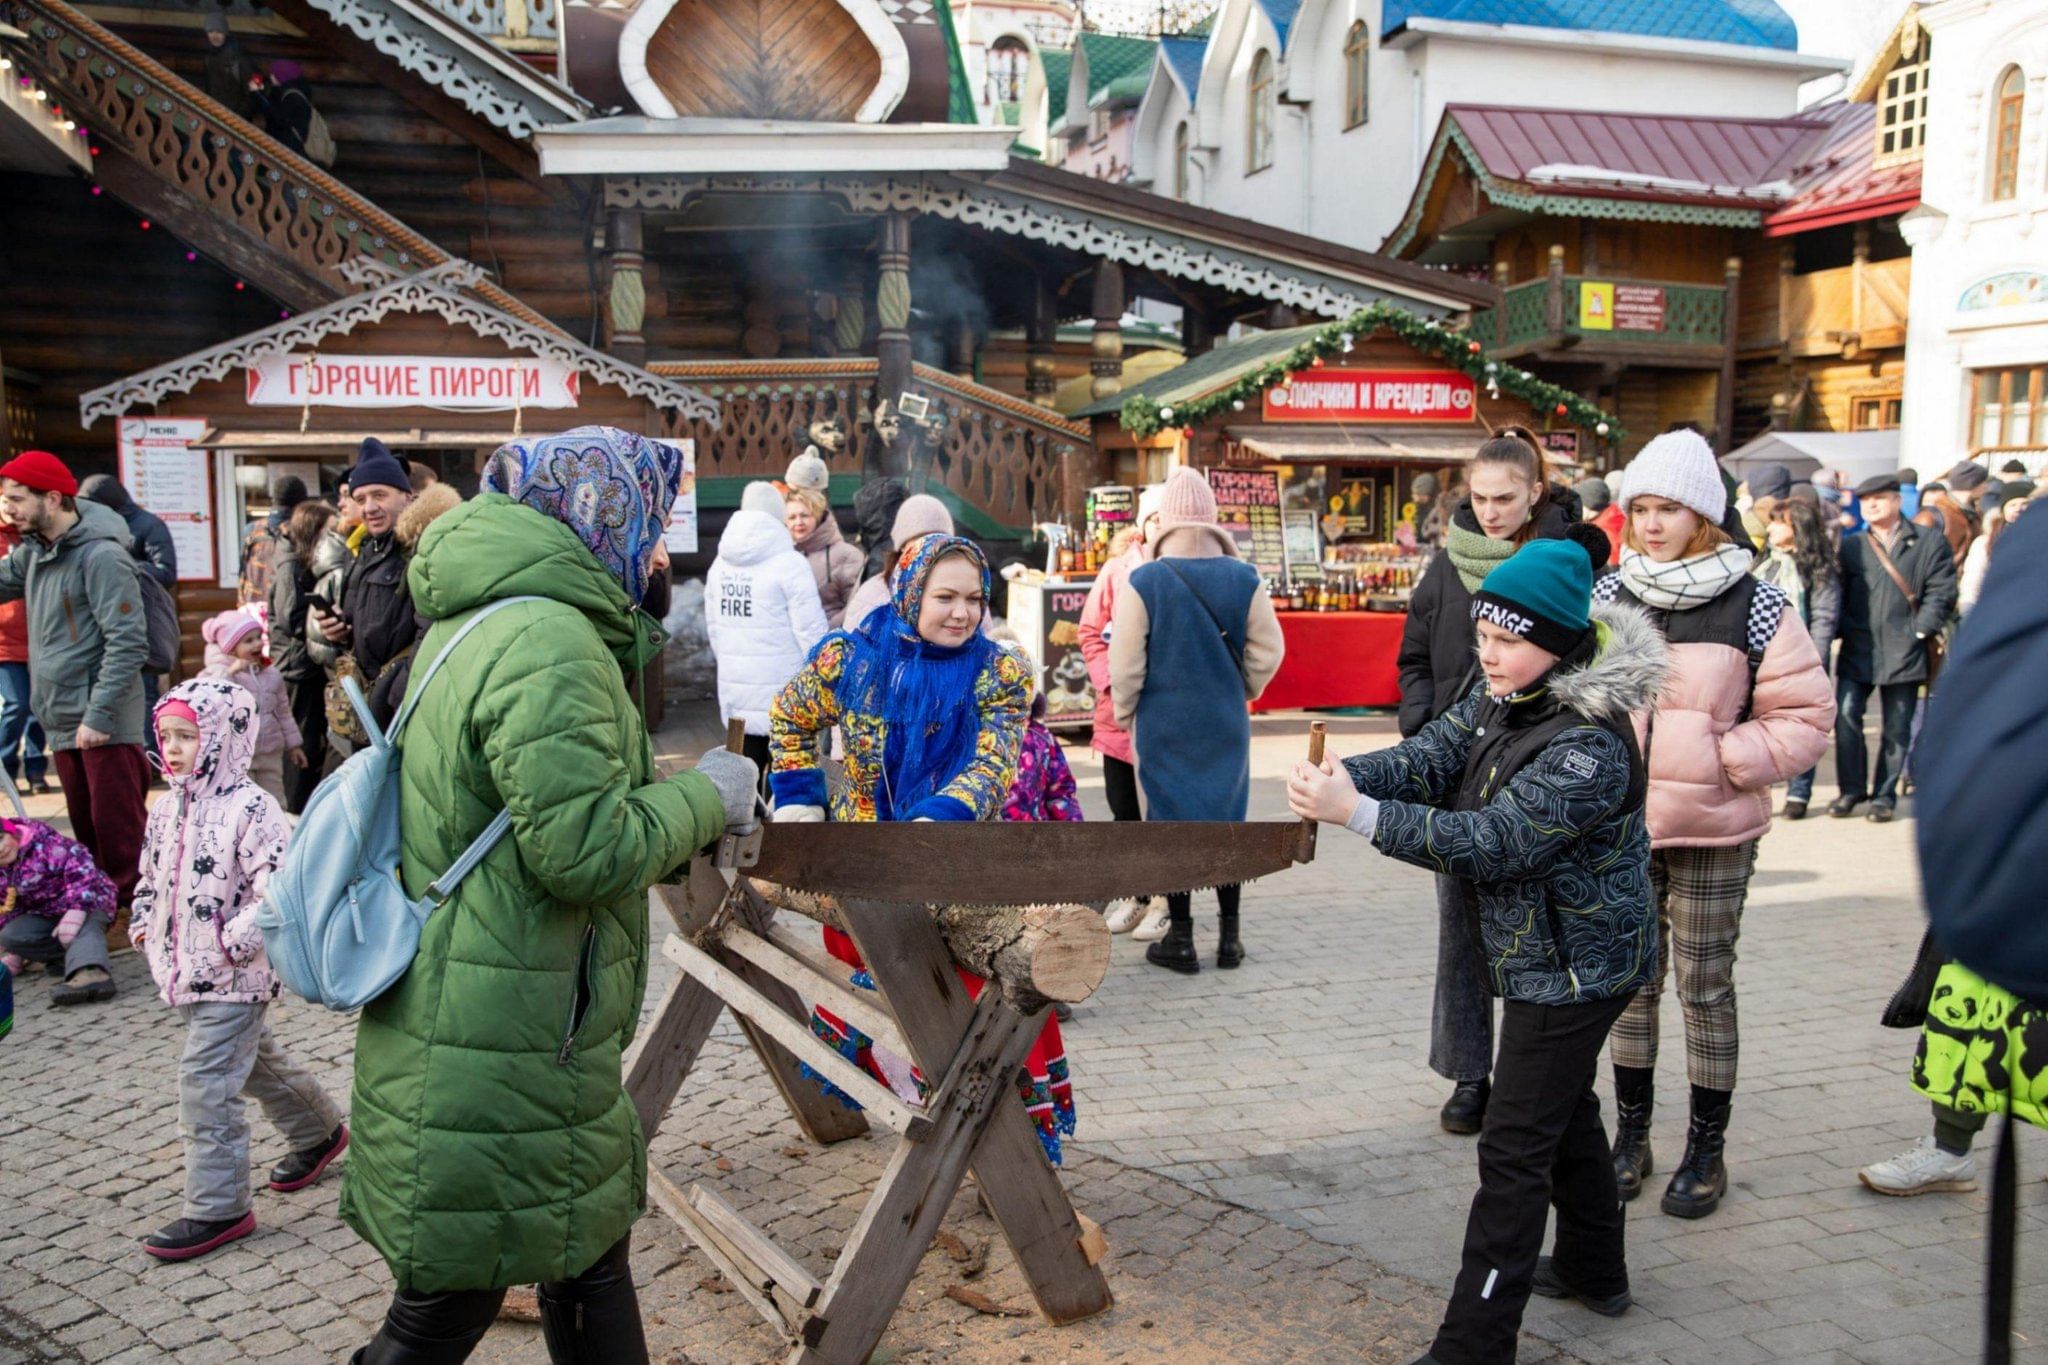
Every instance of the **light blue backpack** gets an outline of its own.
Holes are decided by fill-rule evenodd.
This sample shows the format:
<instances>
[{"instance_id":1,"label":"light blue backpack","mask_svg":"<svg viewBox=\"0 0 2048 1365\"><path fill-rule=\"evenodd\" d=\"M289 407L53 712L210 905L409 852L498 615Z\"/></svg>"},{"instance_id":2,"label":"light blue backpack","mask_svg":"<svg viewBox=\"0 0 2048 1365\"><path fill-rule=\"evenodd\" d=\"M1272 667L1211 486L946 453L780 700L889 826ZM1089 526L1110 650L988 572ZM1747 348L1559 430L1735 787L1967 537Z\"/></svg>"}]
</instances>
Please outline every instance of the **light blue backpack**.
<instances>
[{"instance_id":1,"label":"light blue backpack","mask_svg":"<svg viewBox=\"0 0 2048 1365\"><path fill-rule=\"evenodd\" d=\"M485 859L510 827L510 812L501 812L417 901L408 896L400 879L400 756L394 745L435 675L468 634L498 609L542 598L523 596L498 600L472 613L422 674L411 679L406 699L388 733L379 729L354 678L343 684L370 740L314 791L256 915L271 967L287 989L336 1011L356 1010L388 989L411 966L426 918L450 898L463 878Z\"/></svg>"}]
</instances>

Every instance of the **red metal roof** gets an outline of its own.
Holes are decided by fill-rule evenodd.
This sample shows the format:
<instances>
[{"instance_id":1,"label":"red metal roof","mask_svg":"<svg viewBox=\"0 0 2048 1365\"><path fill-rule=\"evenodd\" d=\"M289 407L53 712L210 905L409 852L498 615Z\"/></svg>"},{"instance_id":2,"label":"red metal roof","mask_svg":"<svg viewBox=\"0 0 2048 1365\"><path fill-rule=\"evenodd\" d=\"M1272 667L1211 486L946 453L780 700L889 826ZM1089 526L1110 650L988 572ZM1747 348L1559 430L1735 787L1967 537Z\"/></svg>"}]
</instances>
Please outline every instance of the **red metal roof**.
<instances>
[{"instance_id":1,"label":"red metal roof","mask_svg":"<svg viewBox=\"0 0 2048 1365\"><path fill-rule=\"evenodd\" d=\"M1808 112L1807 118L1829 120L1829 130L1821 142L1810 151L1796 171L1794 197L1765 219L1765 235L1777 237L1904 211L1919 203L1922 165L1919 159L1879 167L1873 164L1876 153L1875 130L1876 106L1871 102L1831 104Z\"/></svg>"},{"instance_id":2,"label":"red metal roof","mask_svg":"<svg viewBox=\"0 0 2048 1365\"><path fill-rule=\"evenodd\" d=\"M1533 192L1775 209L1788 198L1793 170L1829 122L1801 117L1778 119L1675 117L1453 104L1445 110L1470 143L1487 174Z\"/></svg>"}]
</instances>

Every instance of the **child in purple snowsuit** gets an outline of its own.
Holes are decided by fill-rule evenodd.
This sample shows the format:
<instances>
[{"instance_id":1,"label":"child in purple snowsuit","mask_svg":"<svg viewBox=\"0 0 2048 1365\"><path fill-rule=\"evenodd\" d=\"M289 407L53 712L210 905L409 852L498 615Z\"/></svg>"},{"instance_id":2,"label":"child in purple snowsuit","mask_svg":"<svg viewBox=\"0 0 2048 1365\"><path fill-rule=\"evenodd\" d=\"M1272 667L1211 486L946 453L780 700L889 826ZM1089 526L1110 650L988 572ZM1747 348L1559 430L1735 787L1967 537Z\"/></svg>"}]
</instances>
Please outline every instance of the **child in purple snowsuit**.
<instances>
[{"instance_id":1,"label":"child in purple snowsuit","mask_svg":"<svg viewBox=\"0 0 2048 1365\"><path fill-rule=\"evenodd\" d=\"M84 998L102 998L113 995L106 936L118 910L115 886L82 845L39 821L0 819L0 961L11 975L20 975L26 960L59 968L67 980L89 967L104 972L104 994Z\"/></svg>"},{"instance_id":2,"label":"child in purple snowsuit","mask_svg":"<svg viewBox=\"0 0 2048 1365\"><path fill-rule=\"evenodd\" d=\"M1025 728L1016 777L1006 799L1001 818L1006 821L1078 821L1084 818L1073 775L1056 739L1043 721L1048 707L1042 690L1033 699L1030 721Z\"/></svg>"}]
</instances>

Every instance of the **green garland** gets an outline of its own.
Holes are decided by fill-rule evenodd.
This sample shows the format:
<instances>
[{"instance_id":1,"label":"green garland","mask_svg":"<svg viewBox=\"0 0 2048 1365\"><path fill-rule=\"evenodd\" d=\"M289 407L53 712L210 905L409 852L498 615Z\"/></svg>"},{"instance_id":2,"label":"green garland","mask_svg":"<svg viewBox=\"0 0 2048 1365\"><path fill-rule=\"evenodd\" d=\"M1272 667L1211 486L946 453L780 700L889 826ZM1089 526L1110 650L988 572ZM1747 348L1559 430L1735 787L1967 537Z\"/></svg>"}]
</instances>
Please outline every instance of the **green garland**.
<instances>
[{"instance_id":1,"label":"green garland","mask_svg":"<svg viewBox=\"0 0 2048 1365\"><path fill-rule=\"evenodd\" d=\"M1528 403L1542 417L1551 418L1563 404L1563 421L1592 432L1612 446L1625 435L1617 419L1574 392L1504 362L1490 362L1473 337L1386 303L1377 303L1343 320L1329 323L1287 353L1243 375L1226 388L1201 397L1162 404L1150 397L1133 394L1120 408L1121 428L1143 438L1169 426L1191 427L1211 417L1259 400L1264 391L1321 361L1343 358L1347 340L1361 341L1384 327L1418 350L1437 357L1485 384L1490 383Z\"/></svg>"}]
</instances>

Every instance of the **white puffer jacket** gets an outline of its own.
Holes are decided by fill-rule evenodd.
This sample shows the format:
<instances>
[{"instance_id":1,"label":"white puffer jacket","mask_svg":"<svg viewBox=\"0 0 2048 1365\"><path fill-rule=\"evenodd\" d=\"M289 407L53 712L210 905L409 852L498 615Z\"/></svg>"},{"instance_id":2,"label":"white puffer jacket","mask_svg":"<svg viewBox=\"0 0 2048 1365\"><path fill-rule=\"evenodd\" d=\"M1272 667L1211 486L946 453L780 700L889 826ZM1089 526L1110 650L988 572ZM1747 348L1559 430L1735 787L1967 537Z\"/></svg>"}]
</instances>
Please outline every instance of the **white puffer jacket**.
<instances>
[{"instance_id":1,"label":"white puffer jacket","mask_svg":"<svg viewBox=\"0 0 2048 1365\"><path fill-rule=\"evenodd\" d=\"M766 514L742 509L733 515L720 538L719 552L707 575L705 601L707 628L717 667L721 720L742 719L749 734L767 735L769 708L776 694L800 671L812 648L829 628L810 563L796 549L784 524Z\"/></svg>"}]
</instances>

